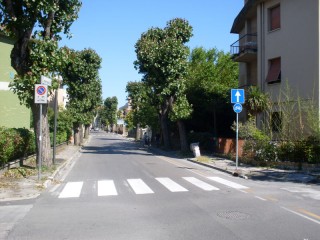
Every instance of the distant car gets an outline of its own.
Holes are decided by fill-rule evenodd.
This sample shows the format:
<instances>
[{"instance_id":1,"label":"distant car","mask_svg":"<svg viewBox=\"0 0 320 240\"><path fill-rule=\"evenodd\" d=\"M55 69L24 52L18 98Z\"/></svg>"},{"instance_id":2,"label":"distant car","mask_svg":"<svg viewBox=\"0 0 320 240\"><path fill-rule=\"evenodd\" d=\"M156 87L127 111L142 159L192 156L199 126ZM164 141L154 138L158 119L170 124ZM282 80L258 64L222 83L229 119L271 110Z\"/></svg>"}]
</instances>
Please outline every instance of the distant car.
<instances>
[{"instance_id":1,"label":"distant car","mask_svg":"<svg viewBox=\"0 0 320 240\"><path fill-rule=\"evenodd\" d=\"M95 127L97 128L94 128L94 131L99 131L99 128Z\"/></svg>"}]
</instances>

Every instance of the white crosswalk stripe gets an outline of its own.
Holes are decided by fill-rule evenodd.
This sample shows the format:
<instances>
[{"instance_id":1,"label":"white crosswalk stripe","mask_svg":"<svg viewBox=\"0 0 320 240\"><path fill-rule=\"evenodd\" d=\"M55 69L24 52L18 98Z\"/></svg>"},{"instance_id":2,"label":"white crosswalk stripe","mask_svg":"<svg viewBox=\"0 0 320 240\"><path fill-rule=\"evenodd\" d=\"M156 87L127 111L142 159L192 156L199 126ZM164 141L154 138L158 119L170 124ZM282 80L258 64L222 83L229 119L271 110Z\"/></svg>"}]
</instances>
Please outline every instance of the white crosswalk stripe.
<instances>
[{"instance_id":1,"label":"white crosswalk stripe","mask_svg":"<svg viewBox=\"0 0 320 240\"><path fill-rule=\"evenodd\" d=\"M113 180L98 180L92 188L96 192L96 196L101 197L106 196L115 196L119 195L115 184ZM78 182L69 182L65 185L58 198L76 198L80 197L84 182L80 181ZM141 179L125 179L128 184L124 184L127 188L131 188L135 194L151 194L156 193ZM181 185L169 178L165 177L155 178L155 180L171 192L186 192L190 191L186 187ZM194 177L181 177L186 181L199 188L205 191L216 191L221 189L208 183L204 181L198 179ZM236 189L248 189L248 187L239 184L219 177L208 177L206 178L223 185ZM89 186L87 182L86 190L88 186ZM83 195L88 195L84 193ZM94 187L97 186L97 189Z\"/></svg>"},{"instance_id":2,"label":"white crosswalk stripe","mask_svg":"<svg viewBox=\"0 0 320 240\"><path fill-rule=\"evenodd\" d=\"M75 198L80 196L81 191L83 184L83 182L68 182L61 193L60 192L59 198Z\"/></svg>"},{"instance_id":3,"label":"white crosswalk stripe","mask_svg":"<svg viewBox=\"0 0 320 240\"><path fill-rule=\"evenodd\" d=\"M192 177L184 177L182 178L189 182L198 187L206 191L219 190L219 188L213 186L196 178Z\"/></svg>"},{"instance_id":4,"label":"white crosswalk stripe","mask_svg":"<svg viewBox=\"0 0 320 240\"><path fill-rule=\"evenodd\" d=\"M222 179L224 178L216 177L209 177L207 178L216 182L220 183L235 189L248 189L248 187L244 186L228 180Z\"/></svg>"},{"instance_id":5,"label":"white crosswalk stripe","mask_svg":"<svg viewBox=\"0 0 320 240\"><path fill-rule=\"evenodd\" d=\"M149 187L148 185L144 183L141 179L127 179L128 182L131 187L136 194L150 194L154 193Z\"/></svg>"},{"instance_id":6,"label":"white crosswalk stripe","mask_svg":"<svg viewBox=\"0 0 320 240\"><path fill-rule=\"evenodd\" d=\"M169 191L174 192L184 192L189 191L183 187L175 182L169 178L157 178L155 179L159 182L169 190Z\"/></svg>"},{"instance_id":7,"label":"white crosswalk stripe","mask_svg":"<svg viewBox=\"0 0 320 240\"><path fill-rule=\"evenodd\" d=\"M114 181L110 180L101 180L103 181L98 181L98 196L113 196L118 195L117 191L115 187Z\"/></svg>"}]
</instances>

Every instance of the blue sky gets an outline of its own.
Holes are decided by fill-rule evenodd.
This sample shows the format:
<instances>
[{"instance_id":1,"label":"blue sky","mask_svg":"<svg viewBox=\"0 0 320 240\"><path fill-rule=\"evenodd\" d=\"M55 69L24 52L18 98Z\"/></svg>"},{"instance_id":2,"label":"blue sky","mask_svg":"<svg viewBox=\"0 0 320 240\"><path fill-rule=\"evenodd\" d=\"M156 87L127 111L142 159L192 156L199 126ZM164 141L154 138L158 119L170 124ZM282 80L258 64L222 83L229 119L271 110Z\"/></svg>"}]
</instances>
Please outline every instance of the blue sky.
<instances>
[{"instance_id":1,"label":"blue sky","mask_svg":"<svg viewBox=\"0 0 320 240\"><path fill-rule=\"evenodd\" d=\"M134 46L142 34L152 27L165 27L167 22L172 19L177 17L187 19L193 28L193 36L187 45L192 49L196 47L203 47L207 49L214 48L228 52L232 43L239 38L234 34L230 34L230 30L234 19L243 6L243 0L135 0L82 0L83 4L79 15L79 19L72 25L71 30L73 36L70 40L65 39L61 42L61 46L65 45L76 50L82 50L86 48L91 48L95 50L102 59L102 66L100 73L103 89L103 99L114 96L118 97L119 107L123 106L126 102L126 94L125 90L127 82L132 81L139 81L142 77L134 68L133 63L136 59L135 49Z\"/></svg>"}]
</instances>

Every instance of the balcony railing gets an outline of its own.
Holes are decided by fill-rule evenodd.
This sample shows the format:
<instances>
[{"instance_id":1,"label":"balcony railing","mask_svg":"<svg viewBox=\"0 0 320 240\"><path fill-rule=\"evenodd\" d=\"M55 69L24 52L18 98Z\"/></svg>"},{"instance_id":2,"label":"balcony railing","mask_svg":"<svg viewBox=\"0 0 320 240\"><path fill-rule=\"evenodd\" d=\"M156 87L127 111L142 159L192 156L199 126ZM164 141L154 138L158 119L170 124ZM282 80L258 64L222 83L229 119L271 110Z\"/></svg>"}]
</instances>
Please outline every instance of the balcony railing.
<instances>
[{"instance_id":1,"label":"balcony railing","mask_svg":"<svg viewBox=\"0 0 320 240\"><path fill-rule=\"evenodd\" d=\"M233 43L230 47L230 52L234 60L238 62L246 62L251 60L256 57L257 49L257 34L255 33L253 34L247 34L243 36L237 41Z\"/></svg>"}]
</instances>

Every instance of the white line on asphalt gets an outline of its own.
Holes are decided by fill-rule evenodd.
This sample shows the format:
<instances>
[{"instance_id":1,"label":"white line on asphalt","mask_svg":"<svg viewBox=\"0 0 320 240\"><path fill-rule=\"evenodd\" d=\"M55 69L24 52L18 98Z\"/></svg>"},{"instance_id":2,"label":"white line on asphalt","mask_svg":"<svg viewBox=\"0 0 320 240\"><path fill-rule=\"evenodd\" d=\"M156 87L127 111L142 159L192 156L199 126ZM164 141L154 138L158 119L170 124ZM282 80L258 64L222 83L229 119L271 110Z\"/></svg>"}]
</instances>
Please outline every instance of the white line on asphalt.
<instances>
[{"instance_id":1,"label":"white line on asphalt","mask_svg":"<svg viewBox=\"0 0 320 240\"><path fill-rule=\"evenodd\" d=\"M211 185L196 178L192 177L184 177L182 178L189 182L198 187L206 191L219 190L219 188L217 188Z\"/></svg>"},{"instance_id":2,"label":"white line on asphalt","mask_svg":"<svg viewBox=\"0 0 320 240\"><path fill-rule=\"evenodd\" d=\"M289 209L285 207L280 207L283 209L287 211L297 215L304 218L309 220L320 225L320 221L318 221L314 219L311 218L299 213Z\"/></svg>"},{"instance_id":3,"label":"white line on asphalt","mask_svg":"<svg viewBox=\"0 0 320 240\"><path fill-rule=\"evenodd\" d=\"M254 197L263 201L267 201L267 200L261 197L257 196Z\"/></svg>"},{"instance_id":4,"label":"white line on asphalt","mask_svg":"<svg viewBox=\"0 0 320 240\"><path fill-rule=\"evenodd\" d=\"M235 189L248 189L248 187L238 184L228 180L222 179L224 178L216 177L208 177L208 179L212 180L225 185Z\"/></svg>"},{"instance_id":5,"label":"white line on asphalt","mask_svg":"<svg viewBox=\"0 0 320 240\"><path fill-rule=\"evenodd\" d=\"M98 181L98 196L113 196L118 195L117 191L115 187L114 181L112 180L100 180L102 181Z\"/></svg>"},{"instance_id":6,"label":"white line on asphalt","mask_svg":"<svg viewBox=\"0 0 320 240\"><path fill-rule=\"evenodd\" d=\"M83 184L83 182L68 182L61 193L60 192L59 198L72 198L79 197L80 195Z\"/></svg>"},{"instance_id":7,"label":"white line on asphalt","mask_svg":"<svg viewBox=\"0 0 320 240\"><path fill-rule=\"evenodd\" d=\"M155 193L140 179L127 179L128 182L131 187L136 194L148 194Z\"/></svg>"},{"instance_id":8,"label":"white line on asphalt","mask_svg":"<svg viewBox=\"0 0 320 240\"><path fill-rule=\"evenodd\" d=\"M184 192L188 191L187 189L183 188L183 187L172 180L168 178L156 178L157 182L158 181L163 185L169 190L172 192Z\"/></svg>"}]
</instances>

